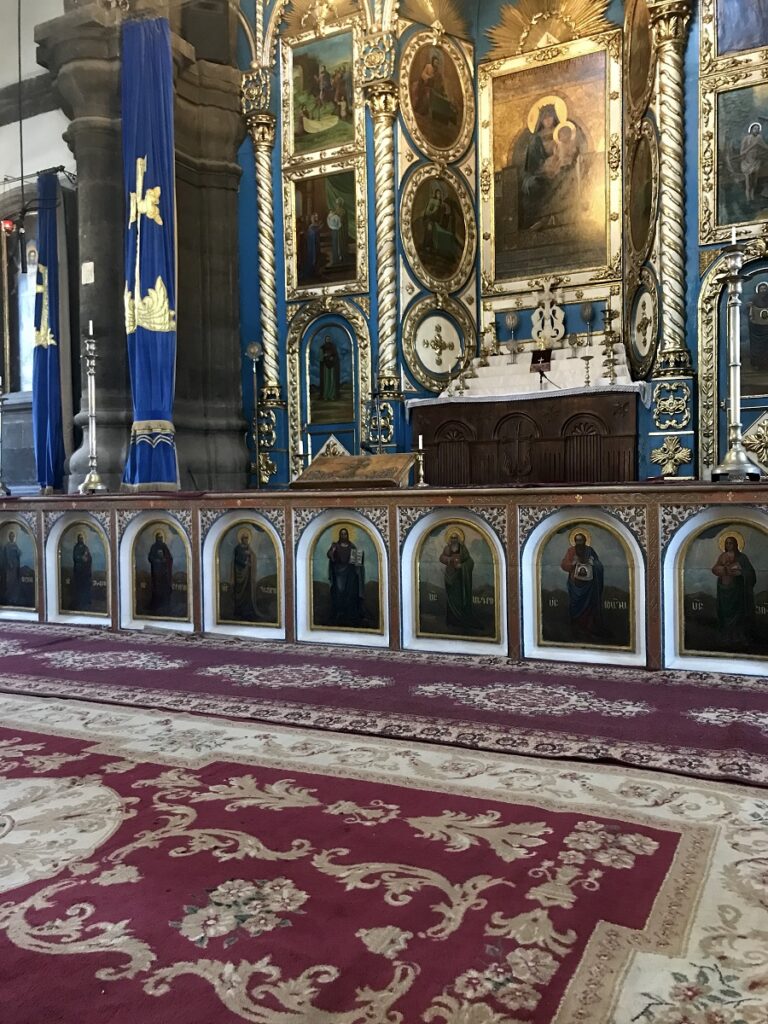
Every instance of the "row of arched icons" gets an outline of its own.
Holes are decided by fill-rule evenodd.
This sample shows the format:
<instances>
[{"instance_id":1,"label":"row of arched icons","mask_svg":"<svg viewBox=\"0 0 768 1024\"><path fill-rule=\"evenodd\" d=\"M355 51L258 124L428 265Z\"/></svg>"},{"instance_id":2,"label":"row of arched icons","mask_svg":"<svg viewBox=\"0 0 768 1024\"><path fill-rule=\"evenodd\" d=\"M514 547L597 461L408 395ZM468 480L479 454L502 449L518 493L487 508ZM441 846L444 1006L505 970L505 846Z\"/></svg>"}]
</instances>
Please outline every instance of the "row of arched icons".
<instances>
[{"instance_id":1,"label":"row of arched icons","mask_svg":"<svg viewBox=\"0 0 768 1024\"><path fill-rule=\"evenodd\" d=\"M121 628L140 628L150 622L166 622L181 630L193 630L194 566L190 538L180 522L168 513L142 512L126 528L119 546L117 586L113 588L109 536L100 522L89 514L72 512L55 521L45 544L44 587L38 587L39 553L36 534L22 515L0 519L0 618L38 618L38 602L44 599L47 620L104 625L111 620L115 596ZM520 596L524 656L641 665L646 661L646 558L632 530L603 511L565 509L548 515L528 536L520 554ZM718 659L727 670L763 671L768 654L768 518L756 510L712 509L696 514L673 535L665 551L662 575L663 623L667 666L716 668ZM503 543L491 525L471 511L429 512L403 538L399 575L401 640L405 648L475 653L507 654L507 591L512 585ZM300 534L291 570L294 584L296 639L387 647L390 642L390 581L399 569L389 561L385 541L375 524L357 512L338 510L319 514ZM230 512L217 519L204 538L201 555L202 623L206 632L279 639L286 636L285 554L279 533L268 519L254 512Z\"/></svg>"}]
</instances>

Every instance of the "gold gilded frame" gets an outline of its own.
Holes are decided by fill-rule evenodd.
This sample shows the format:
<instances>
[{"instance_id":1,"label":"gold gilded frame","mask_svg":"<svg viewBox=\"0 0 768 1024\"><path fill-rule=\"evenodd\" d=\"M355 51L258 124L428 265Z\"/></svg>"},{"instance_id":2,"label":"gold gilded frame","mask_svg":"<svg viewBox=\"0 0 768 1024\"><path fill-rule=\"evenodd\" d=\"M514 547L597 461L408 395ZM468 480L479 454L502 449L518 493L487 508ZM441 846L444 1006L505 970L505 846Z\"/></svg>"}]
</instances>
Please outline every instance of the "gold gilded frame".
<instances>
[{"instance_id":1,"label":"gold gilded frame","mask_svg":"<svg viewBox=\"0 0 768 1024\"><path fill-rule=\"evenodd\" d=\"M638 8L642 4L648 9L647 0L629 0L626 10L625 19L625 29L624 94L626 98L628 120L632 124L640 120L648 108L655 85L657 56L657 52L653 39L653 31L651 27L649 18L649 29L650 59L646 82L643 92L637 97L632 96L630 84L630 70L632 66L633 54L632 46L633 30Z\"/></svg>"},{"instance_id":2,"label":"gold gilded frame","mask_svg":"<svg viewBox=\"0 0 768 1024\"><path fill-rule=\"evenodd\" d=\"M39 612L39 593L38 588L40 568L40 553L36 534L28 524L21 519L12 516L0 519L0 530L6 526L13 526L26 532L32 541L35 562L34 567L35 577L33 589L34 595L34 603L33 607L0 604L0 611Z\"/></svg>"},{"instance_id":3,"label":"gold gilded frame","mask_svg":"<svg viewBox=\"0 0 768 1024\"><path fill-rule=\"evenodd\" d=\"M281 548L270 531L261 520L244 518L230 525L222 531L216 541L213 554L215 570L214 576L215 598L215 625L235 625L255 629L267 629L282 628L283 621L283 565ZM220 608L220 562L219 558L221 545L225 537L233 530L244 528L258 528L262 534L266 535L272 544L276 559L277 611L276 621L266 622L249 622L241 620L226 620L221 617Z\"/></svg>"},{"instance_id":4,"label":"gold gilded frame","mask_svg":"<svg viewBox=\"0 0 768 1024\"><path fill-rule=\"evenodd\" d=\"M413 619L413 634L414 638L442 639L483 644L499 644L501 640L501 569L499 556L490 531L476 522L458 517L450 517L435 523L421 535L413 556L412 565ZM420 566L423 549L432 534L436 531L447 531L452 525L465 529L471 529L483 536L490 550L493 561L494 573L495 603L494 637L469 636L465 634L422 632L420 628L420 585L421 581Z\"/></svg>"},{"instance_id":5,"label":"gold gilded frame","mask_svg":"<svg viewBox=\"0 0 768 1024\"><path fill-rule=\"evenodd\" d=\"M472 140L474 131L476 107L471 71L466 56L455 41L441 33L437 38L435 32L422 31L412 36L403 50L400 62L399 81L399 99L405 125L416 146L432 160L443 163L451 163L459 159L467 150ZM464 120L455 143L447 147L438 147L431 144L420 129L414 113L409 85L411 68L417 54L424 46L439 46L450 55L460 80L464 110Z\"/></svg>"},{"instance_id":6,"label":"gold gilded frame","mask_svg":"<svg viewBox=\"0 0 768 1024\"><path fill-rule=\"evenodd\" d=\"M721 226L717 222L718 170L718 98L722 94L753 86L766 84L765 74L766 68L753 65L740 66L734 71L721 70L714 74L700 79L699 90L700 115L699 150L700 175L699 180L699 240L701 245L722 242L731 242L733 228L740 240L761 236L765 229L765 220L739 221L729 222ZM754 51L765 55L768 62L768 51Z\"/></svg>"},{"instance_id":7,"label":"gold gilded frame","mask_svg":"<svg viewBox=\"0 0 768 1024\"><path fill-rule=\"evenodd\" d=\"M138 621L192 622L192 569L191 546L185 530L178 522L170 519L156 519L141 525L137 530L132 539L130 553L131 599L131 618ZM150 528L158 529L173 530L183 539L187 561L187 615L183 618L179 616L163 616L139 615L136 609L136 571L135 551L138 540Z\"/></svg>"},{"instance_id":8,"label":"gold gilded frame","mask_svg":"<svg viewBox=\"0 0 768 1024\"><path fill-rule=\"evenodd\" d=\"M285 224L286 296L288 301L311 299L325 296L366 293L368 289L368 258L366 174L366 163L364 153L351 159L331 162L319 167L315 165L285 170L283 176L284 220ZM348 281L325 284L302 285L298 284L298 249L295 184L299 181L317 177L321 178L349 170L355 174L355 207L354 218L356 245L356 272L354 277Z\"/></svg>"},{"instance_id":9,"label":"gold gilded frame","mask_svg":"<svg viewBox=\"0 0 768 1024\"><path fill-rule=\"evenodd\" d=\"M385 635L383 574L382 570L387 554L382 540L377 535L373 528L348 517L339 516L339 518L325 524L317 533L311 543L307 558L307 606L309 610L309 632L322 632L355 633L375 635ZM318 626L314 624L314 580L313 569L315 552L322 536L329 530L339 530L343 528L349 528L362 531L368 537L377 553L379 561L378 570L378 594L379 612L378 627L374 629L345 626Z\"/></svg>"},{"instance_id":10,"label":"gold gilded frame","mask_svg":"<svg viewBox=\"0 0 768 1024\"><path fill-rule=\"evenodd\" d=\"M409 177L402 194L400 209L401 234L404 249L411 267L417 278L433 291L450 292L458 291L467 281L474 267L477 242L477 234L472 199L468 188L454 170L441 166L427 164L419 167ZM429 181L449 186L453 189L460 206L465 232L465 242L458 268L450 278L442 279L433 276L426 268L418 253L413 232L413 205L418 191L423 184Z\"/></svg>"},{"instance_id":11,"label":"gold gilded frame","mask_svg":"<svg viewBox=\"0 0 768 1024\"><path fill-rule=\"evenodd\" d=\"M737 658L749 661L765 661L765 655L753 655L737 651L723 652L699 651L685 648L684 643L685 624L684 589L684 574L685 564L690 548L699 538L704 531L715 527L732 528L747 527L763 533L768 543L768 531L754 522L732 517L705 522L687 537L678 553L675 577L677 618L676 626L677 632L677 654L681 657L705 657L714 659Z\"/></svg>"},{"instance_id":12,"label":"gold gilded frame","mask_svg":"<svg viewBox=\"0 0 768 1024\"><path fill-rule=\"evenodd\" d=\"M556 68L564 61L602 51L606 53L605 104L605 149L607 200L605 235L607 260L603 265L571 271L568 266L553 267L537 272L537 277L566 276L569 284L584 286L602 281L622 280L622 195L623 163L622 140L622 30L616 30L591 38L584 38L480 65L478 74L479 108L478 145L479 149L480 215L482 291L483 296L512 295L530 291L534 284L529 276L503 280L496 278L494 244L495 235L494 210L493 114L493 87L495 79L541 67Z\"/></svg>"},{"instance_id":13,"label":"gold gilded frame","mask_svg":"<svg viewBox=\"0 0 768 1024\"><path fill-rule=\"evenodd\" d=\"M716 0L700 0L700 75L704 76L721 72L736 72L768 63L768 47L761 47L737 53L719 56L717 52L717 28L718 16Z\"/></svg>"},{"instance_id":14,"label":"gold gilded frame","mask_svg":"<svg viewBox=\"0 0 768 1024\"><path fill-rule=\"evenodd\" d=\"M629 270L636 278L641 267L649 257L656 235L659 205L659 141L655 126L648 118L644 118L633 131L627 161L627 194L625 204L625 215ZM652 191L649 227L647 237L640 248L636 248L632 233L630 216L632 204L631 186L634 163L643 141L648 145L651 159L651 187Z\"/></svg>"},{"instance_id":15,"label":"gold gilded frame","mask_svg":"<svg viewBox=\"0 0 768 1024\"><path fill-rule=\"evenodd\" d=\"M633 554L626 540L615 526L587 515L582 517L575 517L567 522L561 522L549 530L538 544L535 556L534 571L536 631L536 642L539 647L585 649L612 652L638 653L636 622L635 563ZM551 641L543 639L543 624L541 600L541 572L543 551L557 533L563 530L572 531L579 526L599 528L608 532L619 542L627 561L629 584L628 592L630 604L628 611L629 615L630 635L629 646L591 644L582 642Z\"/></svg>"},{"instance_id":16,"label":"gold gilded frame","mask_svg":"<svg viewBox=\"0 0 768 1024\"><path fill-rule=\"evenodd\" d=\"M698 304L698 476L703 479L710 479L712 470L719 462L719 369L718 356L721 349L719 308L721 297L727 289L727 283L723 275L727 258L721 254L708 269L702 280ZM747 243L744 249L745 257L744 270L748 269L751 263L768 258L768 242L763 239L756 239Z\"/></svg>"},{"instance_id":17,"label":"gold gilded frame","mask_svg":"<svg viewBox=\"0 0 768 1024\"><path fill-rule=\"evenodd\" d=\"M287 353L289 453L289 465L293 466L298 454L297 444L303 432L301 416L302 392L301 343L308 328L314 321L327 314L334 314L345 320L351 328L357 344L358 379L357 384L358 405L356 411L361 432L364 424L365 403L369 400L372 390L371 352L370 335L366 319L360 310L350 302L328 297L301 307L290 322L286 345ZM306 396L308 404L309 392L309 379L306 373Z\"/></svg>"},{"instance_id":18,"label":"gold gilded frame","mask_svg":"<svg viewBox=\"0 0 768 1024\"><path fill-rule=\"evenodd\" d=\"M74 520L66 523L58 538L56 556L57 563L56 586L56 614L64 616L91 616L110 620L112 613L111 572L110 541L104 528L95 520ZM62 542L65 535L72 529L81 526L89 528L100 537L104 547L106 571L107 611L103 612L66 610L62 608L61 578L62 566Z\"/></svg>"},{"instance_id":19,"label":"gold gilded frame","mask_svg":"<svg viewBox=\"0 0 768 1024\"><path fill-rule=\"evenodd\" d=\"M404 357L409 371L417 381L430 391L441 392L446 385L452 374L431 375L423 365L416 350L417 334L420 325L428 315L442 312L455 320L464 336L463 355L459 372L466 370L475 354L476 346L476 331L471 315L464 305L457 300L443 296L439 298L430 295L419 300L409 308L403 322L402 344Z\"/></svg>"},{"instance_id":20,"label":"gold gilded frame","mask_svg":"<svg viewBox=\"0 0 768 1024\"><path fill-rule=\"evenodd\" d=\"M645 266L640 269L638 283L631 295L627 307L627 348L631 364L637 378L645 378L653 365L658 347L660 322L659 317L659 291L656 277L649 267ZM634 318L637 301L643 292L649 295L653 309L654 342L648 352L643 355L636 350L634 342Z\"/></svg>"},{"instance_id":21,"label":"gold gilded frame","mask_svg":"<svg viewBox=\"0 0 768 1024\"><path fill-rule=\"evenodd\" d=\"M353 156L365 147L365 103L357 71L362 50L362 30L360 17L356 16L343 19L335 23L319 36L314 29L296 35L282 37L280 41L282 96L281 104L282 124L282 159L284 167L298 167L338 161L346 157ZM353 121L353 138L351 142L303 154L295 154L293 133L294 121L293 52L296 47L329 39L344 34L350 34L352 38L352 67L354 98Z\"/></svg>"}]
</instances>

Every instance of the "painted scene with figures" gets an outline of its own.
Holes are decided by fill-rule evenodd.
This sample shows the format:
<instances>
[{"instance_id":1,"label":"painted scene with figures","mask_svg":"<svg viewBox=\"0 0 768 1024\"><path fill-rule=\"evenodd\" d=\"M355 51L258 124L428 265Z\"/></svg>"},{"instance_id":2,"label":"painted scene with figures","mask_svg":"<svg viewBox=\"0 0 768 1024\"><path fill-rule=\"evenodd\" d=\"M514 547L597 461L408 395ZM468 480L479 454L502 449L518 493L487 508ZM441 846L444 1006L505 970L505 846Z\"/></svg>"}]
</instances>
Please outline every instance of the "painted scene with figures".
<instances>
[{"instance_id":1,"label":"painted scene with figures","mask_svg":"<svg viewBox=\"0 0 768 1024\"><path fill-rule=\"evenodd\" d=\"M80 521L67 526L59 539L59 611L65 613L99 615L108 616L110 611L109 549L102 531L91 523Z\"/></svg>"},{"instance_id":2,"label":"painted scene with figures","mask_svg":"<svg viewBox=\"0 0 768 1024\"><path fill-rule=\"evenodd\" d=\"M542 543L537 557L538 621L539 642L544 645L588 646L592 648L633 650L635 646L633 631L634 613L633 566L626 542L616 530L600 523L586 521L565 524L557 529Z\"/></svg>"},{"instance_id":3,"label":"painted scene with figures","mask_svg":"<svg viewBox=\"0 0 768 1024\"><path fill-rule=\"evenodd\" d=\"M497 554L485 530L466 520L448 520L437 525L425 535L417 550L415 570L416 582L415 592L418 599L416 632L418 636L432 636L490 642L497 642L500 636L499 567Z\"/></svg>"},{"instance_id":4,"label":"painted scene with figures","mask_svg":"<svg viewBox=\"0 0 768 1024\"><path fill-rule=\"evenodd\" d=\"M263 526L251 520L244 520L233 525L221 536L216 547L215 564L217 583L217 624L280 626L281 588L280 558L273 538Z\"/></svg>"},{"instance_id":5,"label":"painted scene with figures","mask_svg":"<svg viewBox=\"0 0 768 1024\"><path fill-rule=\"evenodd\" d=\"M180 527L166 520L149 523L141 528L134 540L132 549L134 614L137 619L148 619L188 621L190 614L188 579L189 567L189 553L188 542Z\"/></svg>"},{"instance_id":6,"label":"painted scene with figures","mask_svg":"<svg viewBox=\"0 0 768 1024\"><path fill-rule=\"evenodd\" d=\"M382 600L382 580L379 549L369 528L350 521L339 520L326 527L314 541L309 558L310 603L311 607L310 628L316 630L340 630L366 633L381 633L383 629Z\"/></svg>"}]
</instances>

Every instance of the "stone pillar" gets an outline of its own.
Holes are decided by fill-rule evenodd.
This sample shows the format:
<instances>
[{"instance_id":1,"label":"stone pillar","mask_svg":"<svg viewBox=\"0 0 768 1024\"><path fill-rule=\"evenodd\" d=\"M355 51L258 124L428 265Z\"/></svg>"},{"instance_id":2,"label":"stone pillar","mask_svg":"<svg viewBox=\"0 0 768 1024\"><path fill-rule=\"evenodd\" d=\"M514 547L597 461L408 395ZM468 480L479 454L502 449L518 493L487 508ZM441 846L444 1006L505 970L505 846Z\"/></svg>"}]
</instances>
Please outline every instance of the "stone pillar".
<instances>
[{"instance_id":1,"label":"stone pillar","mask_svg":"<svg viewBox=\"0 0 768 1024\"><path fill-rule=\"evenodd\" d=\"M397 89L393 81L382 81L371 85L366 89L372 116L375 177L375 212L377 276L378 340L378 391L382 397L400 398L400 380L397 357L397 309L396 240L394 125L398 110Z\"/></svg>"},{"instance_id":2,"label":"stone pillar","mask_svg":"<svg viewBox=\"0 0 768 1024\"><path fill-rule=\"evenodd\" d=\"M648 5L658 58L657 107L661 150L659 212L659 245L662 300L662 332L653 377L685 376L691 373L691 358L686 343L685 275L684 82L684 50L691 14L691 0L653 0Z\"/></svg>"},{"instance_id":3,"label":"stone pillar","mask_svg":"<svg viewBox=\"0 0 768 1024\"><path fill-rule=\"evenodd\" d=\"M77 7L70 3L67 15L37 26L38 61L51 71L64 113L72 120L64 136L77 162L79 262L93 265L93 283L79 284L80 341L92 319L98 345L97 408L99 471L111 491L119 489L132 419L132 408L122 308L123 285L123 200L119 76L119 13L94 3ZM84 430L83 444L69 459L69 491L75 490L87 474L87 386L83 367L82 386L83 401L74 422Z\"/></svg>"},{"instance_id":4,"label":"stone pillar","mask_svg":"<svg viewBox=\"0 0 768 1024\"><path fill-rule=\"evenodd\" d=\"M177 75L175 113L178 257L178 320L175 419L181 489L239 490L246 486L248 460L242 409L239 322L238 233L238 191L241 172L236 157L245 130L240 110L240 72L233 67L196 60L183 67Z\"/></svg>"}]
</instances>

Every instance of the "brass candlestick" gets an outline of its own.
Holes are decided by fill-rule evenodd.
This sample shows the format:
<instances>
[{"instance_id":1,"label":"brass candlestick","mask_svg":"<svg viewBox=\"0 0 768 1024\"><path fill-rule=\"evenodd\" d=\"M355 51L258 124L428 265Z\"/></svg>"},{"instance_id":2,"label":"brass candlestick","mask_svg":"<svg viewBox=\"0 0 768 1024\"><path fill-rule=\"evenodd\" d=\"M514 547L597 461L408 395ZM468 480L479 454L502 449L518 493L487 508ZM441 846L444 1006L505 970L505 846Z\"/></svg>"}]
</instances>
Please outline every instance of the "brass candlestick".
<instances>
[{"instance_id":1,"label":"brass candlestick","mask_svg":"<svg viewBox=\"0 0 768 1024\"><path fill-rule=\"evenodd\" d=\"M727 311L728 323L729 365L728 450L723 460L712 472L712 479L716 481L739 482L753 482L761 479L762 470L753 455L744 448L741 418L741 329L742 281L741 272L745 256L740 245L733 244L726 249L728 297Z\"/></svg>"},{"instance_id":2,"label":"brass candlestick","mask_svg":"<svg viewBox=\"0 0 768 1024\"><path fill-rule=\"evenodd\" d=\"M93 335L93 323L89 321L88 335L84 340L86 371L87 377L88 415L88 439L89 445L88 472L84 480L79 487L79 492L84 495L106 492L108 489L101 479L97 464L96 415L96 396L95 375L97 356L95 339Z\"/></svg>"},{"instance_id":3,"label":"brass candlestick","mask_svg":"<svg viewBox=\"0 0 768 1024\"><path fill-rule=\"evenodd\" d=\"M251 424L251 434L254 450L254 459L250 467L251 475L255 476L256 488L260 488L261 480L260 465L261 461L260 444L260 431L258 397L258 388L257 369L258 363L263 356L263 347L260 342L253 341L246 347L246 353L252 364L252 386L253 412Z\"/></svg>"},{"instance_id":4,"label":"brass candlestick","mask_svg":"<svg viewBox=\"0 0 768 1024\"><path fill-rule=\"evenodd\" d=\"M589 363L594 357L590 355L586 355L581 357L582 361L584 362L585 368L585 376L584 387L591 387L590 372L590 368Z\"/></svg>"}]
</instances>

